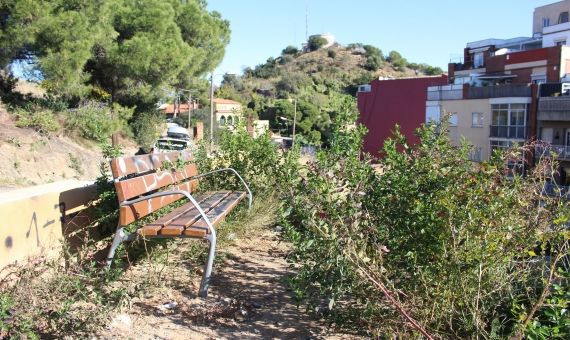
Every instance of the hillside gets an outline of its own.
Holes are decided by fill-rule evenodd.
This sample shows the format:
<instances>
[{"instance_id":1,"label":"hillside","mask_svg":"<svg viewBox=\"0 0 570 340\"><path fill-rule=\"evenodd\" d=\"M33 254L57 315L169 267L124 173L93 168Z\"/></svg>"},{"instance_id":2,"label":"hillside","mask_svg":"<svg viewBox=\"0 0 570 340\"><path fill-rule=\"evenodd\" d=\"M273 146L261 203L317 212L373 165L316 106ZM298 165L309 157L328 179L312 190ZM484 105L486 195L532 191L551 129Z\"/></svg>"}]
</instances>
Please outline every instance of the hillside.
<instances>
[{"instance_id":1,"label":"hillside","mask_svg":"<svg viewBox=\"0 0 570 340\"><path fill-rule=\"evenodd\" d=\"M3 157L4 161L0 163L0 191L69 179L94 180L100 173L99 165L102 160L101 150L98 144L74 135L67 134L62 130L50 134L42 133L33 128L18 126L17 116L8 112L6 105L0 101L0 153ZM15 87L15 92L28 96L31 100L41 98L46 93L36 84L19 80ZM123 139L122 143L126 153L130 154L134 153L136 149L132 142ZM61 115L58 119L64 119Z\"/></svg>"},{"instance_id":2,"label":"hillside","mask_svg":"<svg viewBox=\"0 0 570 340\"><path fill-rule=\"evenodd\" d=\"M322 48L309 52L302 52L291 46L284 49L281 55L276 58L271 57L264 63L252 68L246 68L242 76L226 74L216 96L237 100L247 105L248 109L247 114L254 114L260 118L269 120L271 129L286 135L291 135L294 110L294 102L297 102L297 132L305 142L314 144L327 143L328 127L339 109L338 104L339 98L354 97L358 86L379 77L398 78L442 73L441 69L424 64L409 63L398 53L393 51L384 57L381 50L369 45L354 44L344 47L337 44L328 48Z\"/></svg>"}]
</instances>

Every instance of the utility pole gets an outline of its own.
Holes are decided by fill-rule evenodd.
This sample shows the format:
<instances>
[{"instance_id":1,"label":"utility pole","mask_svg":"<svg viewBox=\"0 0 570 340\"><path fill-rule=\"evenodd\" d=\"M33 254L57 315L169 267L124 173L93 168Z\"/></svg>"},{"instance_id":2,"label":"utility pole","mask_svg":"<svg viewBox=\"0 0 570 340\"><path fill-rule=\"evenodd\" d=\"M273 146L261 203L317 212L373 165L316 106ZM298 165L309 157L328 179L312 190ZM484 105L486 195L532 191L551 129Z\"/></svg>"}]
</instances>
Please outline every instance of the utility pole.
<instances>
[{"instance_id":1,"label":"utility pole","mask_svg":"<svg viewBox=\"0 0 570 340\"><path fill-rule=\"evenodd\" d=\"M212 70L210 81L211 81L210 96L210 149L212 152L213 148L213 141L214 121L214 86L213 82L214 74Z\"/></svg>"},{"instance_id":2,"label":"utility pole","mask_svg":"<svg viewBox=\"0 0 570 340\"><path fill-rule=\"evenodd\" d=\"M293 148L295 144L295 140L296 124L297 106L297 101L298 100L294 99L294 114L293 127L292 142L292 146Z\"/></svg>"}]
</instances>

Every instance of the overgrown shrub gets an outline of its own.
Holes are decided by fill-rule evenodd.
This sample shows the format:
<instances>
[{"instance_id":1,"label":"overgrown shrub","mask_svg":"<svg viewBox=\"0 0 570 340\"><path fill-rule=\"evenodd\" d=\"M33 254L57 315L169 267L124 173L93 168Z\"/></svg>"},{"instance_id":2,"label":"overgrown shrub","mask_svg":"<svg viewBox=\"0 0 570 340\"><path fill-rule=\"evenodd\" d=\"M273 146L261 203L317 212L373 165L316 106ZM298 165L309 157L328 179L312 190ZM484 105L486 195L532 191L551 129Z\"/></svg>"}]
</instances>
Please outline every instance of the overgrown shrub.
<instances>
[{"instance_id":1,"label":"overgrown shrub","mask_svg":"<svg viewBox=\"0 0 570 340\"><path fill-rule=\"evenodd\" d=\"M363 66L364 66L364 68L370 71L375 71L382 67L383 64L381 58L377 56L368 56Z\"/></svg>"},{"instance_id":2,"label":"overgrown shrub","mask_svg":"<svg viewBox=\"0 0 570 340\"><path fill-rule=\"evenodd\" d=\"M364 130L353 126L354 116L350 111L338 114L329 149L318 153L316 162L308 164L302 183L292 190L284 209L284 222L287 226L287 235L295 247L290 259L301 266L290 284L298 298L342 326L367 329L372 336L411 338L421 335L448 338L497 338L512 335L519 336L532 330L533 321L556 313L558 330L568 324L568 315L559 308L547 314L542 296L549 295L555 284L567 285L567 278L560 274L561 259L568 256L567 235L570 206L559 197L545 197L542 190L545 171L554 167L548 162L541 163L536 170L524 177L518 176L507 178L504 171L507 160L520 156L522 150L516 150L475 168L469 160L469 146L454 147L449 143L445 125L424 127L418 132L422 142L413 149L399 133L384 145L384 157L378 165L384 174L377 173L365 156L360 154ZM546 322L547 331L539 331L550 336L555 333Z\"/></svg>"},{"instance_id":3,"label":"overgrown shrub","mask_svg":"<svg viewBox=\"0 0 570 340\"><path fill-rule=\"evenodd\" d=\"M335 50L330 49L330 50L327 51L327 56L332 59L334 59L336 57L337 53Z\"/></svg>"},{"instance_id":4,"label":"overgrown shrub","mask_svg":"<svg viewBox=\"0 0 570 340\"><path fill-rule=\"evenodd\" d=\"M283 49L282 51L282 55L294 55L298 53L299 51L297 47L290 45Z\"/></svg>"},{"instance_id":5,"label":"overgrown shrub","mask_svg":"<svg viewBox=\"0 0 570 340\"><path fill-rule=\"evenodd\" d=\"M308 42L308 46L310 50L311 51L315 51L326 45L329 42L324 37L318 36L310 36Z\"/></svg>"},{"instance_id":6,"label":"overgrown shrub","mask_svg":"<svg viewBox=\"0 0 570 340\"><path fill-rule=\"evenodd\" d=\"M115 105L111 108L103 104L95 102L89 102L76 109L68 112L66 123L66 128L72 132L77 132L81 137L100 142L108 140L114 132L123 131L127 132L127 122L131 117L134 110L129 108L125 108L118 105Z\"/></svg>"},{"instance_id":7,"label":"overgrown shrub","mask_svg":"<svg viewBox=\"0 0 570 340\"><path fill-rule=\"evenodd\" d=\"M164 117L157 112L145 112L136 116L131 124L134 134L134 138L138 145L144 150L148 152L165 127L165 123Z\"/></svg>"},{"instance_id":8,"label":"overgrown shrub","mask_svg":"<svg viewBox=\"0 0 570 340\"><path fill-rule=\"evenodd\" d=\"M407 61L406 59L402 57L400 53L396 51L391 51L388 56L386 60L390 61L395 68L400 70L407 66Z\"/></svg>"},{"instance_id":9,"label":"overgrown shrub","mask_svg":"<svg viewBox=\"0 0 570 340\"><path fill-rule=\"evenodd\" d=\"M259 197L268 192L277 192L283 188L290 188L291 184L296 182L298 174L298 152L295 151L284 153L272 142L268 134L264 134L256 138L249 135L243 125L239 125L234 132L227 130L222 131L217 149L209 155L207 146L203 143L198 148L195 159L201 172L230 167L236 170L250 186L255 196ZM234 175L225 172L211 178L216 186L223 185L227 187L233 187L239 190L243 190L243 186Z\"/></svg>"},{"instance_id":10,"label":"overgrown shrub","mask_svg":"<svg viewBox=\"0 0 570 340\"><path fill-rule=\"evenodd\" d=\"M34 106L31 110L21 108L17 109L13 112L18 119L16 123L17 127L24 127L31 128L43 134L47 135L51 135L59 131L61 127L59 122L55 114L51 110L37 107Z\"/></svg>"}]
</instances>

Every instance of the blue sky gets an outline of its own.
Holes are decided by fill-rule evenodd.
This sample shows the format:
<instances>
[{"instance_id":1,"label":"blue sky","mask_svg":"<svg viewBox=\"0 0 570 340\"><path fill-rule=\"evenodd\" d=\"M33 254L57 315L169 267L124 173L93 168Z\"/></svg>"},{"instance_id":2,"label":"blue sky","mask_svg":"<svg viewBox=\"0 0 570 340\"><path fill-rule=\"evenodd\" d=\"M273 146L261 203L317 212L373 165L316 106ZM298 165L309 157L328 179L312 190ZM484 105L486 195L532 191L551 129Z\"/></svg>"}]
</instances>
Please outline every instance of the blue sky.
<instances>
[{"instance_id":1,"label":"blue sky","mask_svg":"<svg viewBox=\"0 0 570 340\"><path fill-rule=\"evenodd\" d=\"M216 73L240 73L244 66L254 66L263 62L270 56L278 56L283 48L289 45L300 46L305 39L305 13L308 9L308 35L327 32L333 33L340 44L358 42L378 46L385 54L395 49L411 62L422 62L441 67L445 70L451 57L460 56L467 42L491 38L509 38L521 36L531 36L533 8L551 3L556 0L476 0L472 1L444 0L353 0L349 1L331 0L208 0L208 9L220 12L222 16L230 21L231 31L231 43L227 46L225 57L221 65L217 68Z\"/></svg>"}]
</instances>

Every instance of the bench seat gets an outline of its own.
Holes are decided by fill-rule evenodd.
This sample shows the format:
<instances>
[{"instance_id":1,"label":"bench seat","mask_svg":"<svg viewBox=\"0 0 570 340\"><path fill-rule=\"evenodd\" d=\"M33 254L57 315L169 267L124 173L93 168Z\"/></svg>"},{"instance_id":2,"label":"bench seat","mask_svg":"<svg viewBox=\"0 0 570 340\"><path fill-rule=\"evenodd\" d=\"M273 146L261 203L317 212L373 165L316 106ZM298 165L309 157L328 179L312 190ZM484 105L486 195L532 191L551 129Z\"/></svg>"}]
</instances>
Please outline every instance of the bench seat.
<instances>
[{"instance_id":1,"label":"bench seat","mask_svg":"<svg viewBox=\"0 0 570 340\"><path fill-rule=\"evenodd\" d=\"M138 229L138 234L145 237L159 237L164 236L169 237L176 236L200 238L204 238L209 232L208 226L198 211L191 202L177 208L153 222ZM247 193L243 191L217 191L210 192L197 196L196 199L203 208L208 218L213 225L219 224L232 209L241 201L246 197Z\"/></svg>"}]
</instances>

